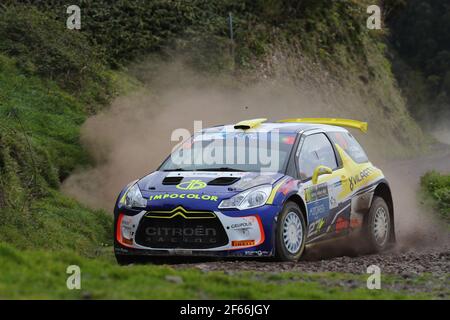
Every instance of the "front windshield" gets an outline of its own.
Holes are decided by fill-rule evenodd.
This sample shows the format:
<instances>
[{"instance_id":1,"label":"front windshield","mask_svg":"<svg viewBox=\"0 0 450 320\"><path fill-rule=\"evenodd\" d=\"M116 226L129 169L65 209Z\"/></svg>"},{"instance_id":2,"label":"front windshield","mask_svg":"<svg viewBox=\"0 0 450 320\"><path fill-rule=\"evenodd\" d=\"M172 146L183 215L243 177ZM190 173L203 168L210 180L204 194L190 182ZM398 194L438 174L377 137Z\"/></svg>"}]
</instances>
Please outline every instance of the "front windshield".
<instances>
[{"instance_id":1,"label":"front windshield","mask_svg":"<svg viewBox=\"0 0 450 320\"><path fill-rule=\"evenodd\" d=\"M295 140L296 133L281 133L272 131L268 132L224 132L216 131L196 134L176 149L160 168L160 170L169 171L249 171L256 172L260 171L275 172L283 172Z\"/></svg>"}]
</instances>

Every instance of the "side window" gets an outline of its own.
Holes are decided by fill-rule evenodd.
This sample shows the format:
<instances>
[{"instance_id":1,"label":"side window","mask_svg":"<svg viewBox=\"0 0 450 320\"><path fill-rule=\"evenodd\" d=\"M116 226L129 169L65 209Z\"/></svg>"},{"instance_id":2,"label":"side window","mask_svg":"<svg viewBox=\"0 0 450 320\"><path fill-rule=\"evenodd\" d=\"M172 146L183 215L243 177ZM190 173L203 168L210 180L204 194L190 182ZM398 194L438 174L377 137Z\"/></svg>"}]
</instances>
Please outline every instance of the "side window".
<instances>
[{"instance_id":1,"label":"side window","mask_svg":"<svg viewBox=\"0 0 450 320\"><path fill-rule=\"evenodd\" d=\"M357 141L350 133L346 132L334 132L329 134L334 143L338 144L355 162L360 163L368 162L368 158L361 146Z\"/></svg>"},{"instance_id":2,"label":"side window","mask_svg":"<svg viewBox=\"0 0 450 320\"><path fill-rule=\"evenodd\" d=\"M298 161L300 177L303 181L304 180L312 177L315 168L320 165L328 166L332 169L337 169L337 163L334 151L332 146L330 142L324 134L320 133L318 134L314 134L306 137L301 147L299 156Z\"/></svg>"}]
</instances>

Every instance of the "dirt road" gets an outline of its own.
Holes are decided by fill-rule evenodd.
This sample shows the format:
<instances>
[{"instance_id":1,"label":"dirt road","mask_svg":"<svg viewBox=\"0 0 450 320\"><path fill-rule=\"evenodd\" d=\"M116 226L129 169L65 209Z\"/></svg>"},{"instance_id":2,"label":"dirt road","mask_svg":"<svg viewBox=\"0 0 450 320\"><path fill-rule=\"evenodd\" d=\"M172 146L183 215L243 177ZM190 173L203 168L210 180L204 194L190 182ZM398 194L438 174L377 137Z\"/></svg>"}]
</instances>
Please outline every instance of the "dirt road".
<instances>
[{"instance_id":1,"label":"dirt road","mask_svg":"<svg viewBox=\"0 0 450 320\"><path fill-rule=\"evenodd\" d=\"M380 267L383 273L399 275L404 278L413 277L425 273L429 273L438 279L445 278L444 284L448 286L448 276L450 272L450 235L447 227L439 225L430 212L424 211L417 196L419 188L420 177L427 171L432 169L442 172L450 172L450 150L444 147L433 150L429 156L415 159L382 164L378 164L384 171L392 186L395 205L396 226L398 243L391 251L380 254L357 256L351 256L347 250L337 250L336 245L325 245L308 248L304 260L297 263L284 263L269 261L251 260L217 261L198 260L190 263L183 262L171 265L176 268L197 268L203 271L221 270L227 272L246 271L279 272L291 271L296 272L341 272L357 274L365 274L368 266L374 264Z\"/></svg>"}]
</instances>

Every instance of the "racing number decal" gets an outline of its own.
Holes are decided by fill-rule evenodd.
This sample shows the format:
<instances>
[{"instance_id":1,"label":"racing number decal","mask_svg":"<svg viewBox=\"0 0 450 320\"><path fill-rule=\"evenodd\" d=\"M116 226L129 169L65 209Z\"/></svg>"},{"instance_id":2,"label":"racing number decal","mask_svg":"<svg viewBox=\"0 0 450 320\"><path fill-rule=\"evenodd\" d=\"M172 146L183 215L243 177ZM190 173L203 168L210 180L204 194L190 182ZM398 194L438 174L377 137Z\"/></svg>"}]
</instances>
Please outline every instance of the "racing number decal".
<instances>
[{"instance_id":1,"label":"racing number decal","mask_svg":"<svg viewBox=\"0 0 450 320\"><path fill-rule=\"evenodd\" d=\"M311 223L308 228L308 237L319 234L323 227L325 223L325 220L322 218Z\"/></svg>"}]
</instances>

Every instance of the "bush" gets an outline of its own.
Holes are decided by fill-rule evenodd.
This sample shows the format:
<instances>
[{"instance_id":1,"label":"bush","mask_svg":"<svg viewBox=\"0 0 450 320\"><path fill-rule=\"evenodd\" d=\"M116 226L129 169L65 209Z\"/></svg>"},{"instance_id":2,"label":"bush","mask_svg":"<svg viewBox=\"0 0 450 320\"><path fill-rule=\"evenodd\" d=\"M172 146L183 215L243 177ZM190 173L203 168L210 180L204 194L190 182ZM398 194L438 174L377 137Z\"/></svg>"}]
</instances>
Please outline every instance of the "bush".
<instances>
[{"instance_id":1,"label":"bush","mask_svg":"<svg viewBox=\"0 0 450 320\"><path fill-rule=\"evenodd\" d=\"M433 200L437 208L440 212L442 217L448 222L450 223L450 175L440 174L434 171L432 171L425 174L421 179L421 183L422 187L425 191Z\"/></svg>"},{"instance_id":2,"label":"bush","mask_svg":"<svg viewBox=\"0 0 450 320\"><path fill-rule=\"evenodd\" d=\"M151 1L143 0L130 1L124 0L111 1L105 0L75 0L69 3L78 6L82 9L81 33L91 40L92 44L105 49L105 53L109 63L116 67L130 61L139 56L146 55L150 52L158 50L169 40L189 27L199 15L202 10L191 1L179 0L155 0ZM67 16L66 9L68 5L67 1L13 0L6 0L6 5L10 6L18 3L27 4L31 3L43 12L51 13L56 22L61 28L65 28Z\"/></svg>"}]
</instances>

